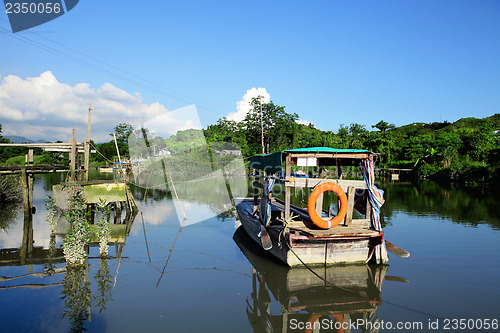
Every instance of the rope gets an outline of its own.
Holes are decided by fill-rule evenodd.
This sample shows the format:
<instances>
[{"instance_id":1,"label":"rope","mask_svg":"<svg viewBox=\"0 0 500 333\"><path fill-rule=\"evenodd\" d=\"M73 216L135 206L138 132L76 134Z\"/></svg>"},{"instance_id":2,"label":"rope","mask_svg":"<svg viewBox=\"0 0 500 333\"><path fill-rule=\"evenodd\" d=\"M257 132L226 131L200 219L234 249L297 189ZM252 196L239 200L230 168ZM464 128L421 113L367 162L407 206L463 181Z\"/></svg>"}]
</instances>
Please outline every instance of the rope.
<instances>
[{"instance_id":1,"label":"rope","mask_svg":"<svg viewBox=\"0 0 500 333\"><path fill-rule=\"evenodd\" d=\"M381 298L373 297L368 297L356 292L343 287L336 286L324 278L319 275L300 258L291 247L289 243L285 236L285 243L290 251L291 251L304 267L308 269L311 273L317 277L325 283L335 288L337 288L355 295L368 300L369 301L374 300L382 302ZM393 302L387 301L383 301L383 302L413 312L425 315L433 318L440 319L444 320L446 318L439 316L423 311L419 310L409 307ZM476 331L485 332L487 331L476 329ZM284 221L287 224L291 221L291 217L288 222ZM284 227L282 234L285 229Z\"/></svg>"},{"instance_id":2,"label":"rope","mask_svg":"<svg viewBox=\"0 0 500 333\"><path fill-rule=\"evenodd\" d=\"M96 151L98 153L106 160L112 164L114 163L114 162L110 160L99 151L89 140L89 143Z\"/></svg>"},{"instance_id":3,"label":"rope","mask_svg":"<svg viewBox=\"0 0 500 333\"><path fill-rule=\"evenodd\" d=\"M149 261L151 264L151 261L148 243L146 233L144 220L143 216L144 206L146 199L149 182L151 173L150 173L148 177L148 179L144 195L141 210L141 216L143 229L146 247Z\"/></svg>"}]
</instances>

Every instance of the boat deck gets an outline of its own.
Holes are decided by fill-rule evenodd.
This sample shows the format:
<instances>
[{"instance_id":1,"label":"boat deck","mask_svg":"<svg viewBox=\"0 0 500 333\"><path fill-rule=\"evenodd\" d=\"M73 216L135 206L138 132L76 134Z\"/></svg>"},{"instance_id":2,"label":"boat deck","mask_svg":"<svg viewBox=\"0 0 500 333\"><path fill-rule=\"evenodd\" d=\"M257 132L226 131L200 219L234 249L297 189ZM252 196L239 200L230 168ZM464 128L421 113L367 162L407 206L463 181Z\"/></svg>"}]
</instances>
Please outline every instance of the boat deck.
<instances>
[{"instance_id":1,"label":"boat deck","mask_svg":"<svg viewBox=\"0 0 500 333\"><path fill-rule=\"evenodd\" d=\"M375 230L356 226L339 225L333 228L327 230L316 227L311 221L308 216L307 211L296 206L292 206L291 211L295 217L288 225L291 232L297 232L309 237L320 238L325 238L368 237L372 237L380 234L380 232ZM271 201L272 219L269 228L277 228L282 229L283 221L281 214L284 210L284 204L279 200L273 200ZM244 211L251 216L253 211L253 198L241 198L235 202L239 209Z\"/></svg>"}]
</instances>

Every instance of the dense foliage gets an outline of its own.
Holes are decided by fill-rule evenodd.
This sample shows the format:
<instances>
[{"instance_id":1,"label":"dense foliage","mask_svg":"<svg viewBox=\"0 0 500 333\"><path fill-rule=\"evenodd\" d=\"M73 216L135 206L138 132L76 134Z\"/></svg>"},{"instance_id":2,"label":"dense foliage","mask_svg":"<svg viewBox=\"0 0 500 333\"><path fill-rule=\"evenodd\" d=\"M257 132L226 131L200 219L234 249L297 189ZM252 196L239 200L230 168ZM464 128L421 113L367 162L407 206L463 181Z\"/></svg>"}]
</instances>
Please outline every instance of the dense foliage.
<instances>
[{"instance_id":1,"label":"dense foliage","mask_svg":"<svg viewBox=\"0 0 500 333\"><path fill-rule=\"evenodd\" d=\"M204 137L199 130L183 130L168 138L157 138L147 144L139 144L149 133L134 132L130 124L117 124L114 128L120 153L124 159L131 155L144 158L164 152L173 153L185 152L184 160L197 160L196 156L200 154L205 156L208 152L203 147L205 138L211 147L218 151L225 149L241 149L242 156L247 157L264 152L269 153L291 148L322 146L341 148L367 149L380 154L379 166L412 169L415 175L479 182L493 182L500 179L500 149L499 145L500 113L484 119L464 118L455 122L415 123L399 127L382 120L371 126L370 131L363 125L355 123L348 125L341 124L336 132L319 130L312 124L301 124L298 115L287 113L284 106L277 105L272 102L262 104L260 99L253 99L250 111L241 123L223 117L203 130ZM91 156L91 163L102 164L114 160L117 156L114 139L106 143L92 144L100 152ZM0 164L24 164L25 149L9 147L0 149ZM45 152L35 151L35 164L68 164L67 154ZM263 149L261 142L261 127L263 131ZM129 151L129 147L133 147L134 151ZM7 141L0 136L0 141Z\"/></svg>"},{"instance_id":2,"label":"dense foliage","mask_svg":"<svg viewBox=\"0 0 500 333\"><path fill-rule=\"evenodd\" d=\"M290 148L324 146L339 148L367 149L380 154L380 167L388 167L412 169L416 175L437 177L441 179L457 179L478 182L492 182L500 179L500 149L499 145L500 113L484 119L466 118L454 122L416 123L397 128L392 124L382 120L371 126L375 130L369 131L361 124L353 123L348 126L341 124L337 133L317 129L312 125L297 124L297 114L286 114L284 107L280 107L271 102L262 106L264 122L264 144L266 154ZM208 142L231 142L240 146L244 157L261 153L260 132L260 104L254 99L254 108L242 122L237 123L226 118L219 119L215 125L210 125L205 131Z\"/></svg>"}]
</instances>

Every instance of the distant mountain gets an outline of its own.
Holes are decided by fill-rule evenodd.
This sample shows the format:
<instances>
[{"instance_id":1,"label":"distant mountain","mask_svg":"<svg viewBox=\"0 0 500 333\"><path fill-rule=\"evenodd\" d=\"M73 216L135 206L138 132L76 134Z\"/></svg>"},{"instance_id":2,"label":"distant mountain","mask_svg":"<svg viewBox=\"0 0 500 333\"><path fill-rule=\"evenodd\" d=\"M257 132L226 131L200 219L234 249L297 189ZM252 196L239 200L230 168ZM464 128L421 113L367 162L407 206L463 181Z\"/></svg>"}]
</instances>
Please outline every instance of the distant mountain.
<instances>
[{"instance_id":1,"label":"distant mountain","mask_svg":"<svg viewBox=\"0 0 500 333\"><path fill-rule=\"evenodd\" d=\"M9 139L11 143L45 143L50 141L44 140L40 140L34 141L25 137L21 136L5 136L3 137Z\"/></svg>"}]
</instances>

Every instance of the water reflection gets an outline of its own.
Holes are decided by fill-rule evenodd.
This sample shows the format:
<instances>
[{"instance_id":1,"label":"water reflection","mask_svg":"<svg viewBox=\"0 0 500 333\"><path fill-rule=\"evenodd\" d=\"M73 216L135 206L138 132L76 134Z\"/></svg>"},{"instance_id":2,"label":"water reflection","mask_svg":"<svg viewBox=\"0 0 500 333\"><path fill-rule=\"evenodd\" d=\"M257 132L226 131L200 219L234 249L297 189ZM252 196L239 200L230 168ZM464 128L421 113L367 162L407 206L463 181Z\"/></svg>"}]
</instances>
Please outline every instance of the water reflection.
<instances>
[{"instance_id":1,"label":"water reflection","mask_svg":"<svg viewBox=\"0 0 500 333\"><path fill-rule=\"evenodd\" d=\"M326 331L342 331L349 328L348 323L355 322L360 324L355 326L363 332L369 332L378 320L376 314L377 308L382 302L382 286L388 269L388 265L378 265L374 266L360 265L317 267L311 268L315 274L304 267L289 268L271 258L247 236L244 230L240 227L235 233L233 238L252 266L252 293L247 299L247 314L249 322L255 332L281 332L292 331L296 329L319 332L321 328Z\"/></svg>"},{"instance_id":2,"label":"water reflection","mask_svg":"<svg viewBox=\"0 0 500 333\"><path fill-rule=\"evenodd\" d=\"M20 209L23 206L20 204L1 204L0 207L0 229L4 231L6 231L16 222L16 218L18 217Z\"/></svg>"},{"instance_id":3,"label":"water reflection","mask_svg":"<svg viewBox=\"0 0 500 333\"><path fill-rule=\"evenodd\" d=\"M43 303L46 297L40 295L53 295L53 292L42 292L33 290L47 289L51 286L64 302L64 306L57 315L51 318L64 318L68 320L57 324L67 326L71 332L80 332L96 324L91 322L91 311L92 307L100 313L106 310L112 298L112 293L117 277L126 240L129 235L136 216L137 212L127 213L124 219L120 218L119 212L115 210L114 215L109 218L116 223L110 225L111 233L109 246L116 245L115 258L92 257L92 253L100 247L98 241L93 234L86 249L87 255L91 254L83 267L77 267L66 268L65 261L60 241L64 238L68 223L64 217L59 219L54 230L50 229L48 223L45 219L46 211L41 203L44 198L39 195L34 198L39 210L36 215L29 214L22 219L20 217L7 219L7 227L4 228L0 244L0 262L5 276L0 276L0 290L19 290L16 295L28 295L29 299L38 301L30 303ZM23 325L33 325L34 321L4 322L6 331L25 331ZM115 274L111 274L109 268L109 260L114 260L118 262ZM36 244L44 244L45 237L49 238L48 244L40 246ZM30 312L35 305L29 305L25 311ZM39 306L49 312L54 308ZM92 268L96 263L99 259L99 268ZM22 215L17 207L16 215ZM34 278L43 279L35 282ZM9 297L9 293L2 296ZM34 233L34 228L39 231ZM95 224L90 227L95 228ZM14 302L14 307L18 304Z\"/></svg>"},{"instance_id":4,"label":"water reflection","mask_svg":"<svg viewBox=\"0 0 500 333\"><path fill-rule=\"evenodd\" d=\"M67 270L63 282L63 289L61 293L62 299L64 299L64 305L65 309L62 318L68 318L71 326L71 332L82 332L84 329L85 323L90 317L90 309L92 301L92 297L88 277L88 267L81 266L79 267L72 267Z\"/></svg>"},{"instance_id":5,"label":"water reflection","mask_svg":"<svg viewBox=\"0 0 500 333\"><path fill-rule=\"evenodd\" d=\"M391 223L394 214L402 211L410 215L425 216L436 215L442 218L450 219L452 222L472 226L476 226L479 224L487 224L495 229L500 230L500 207L498 203L500 199L500 192L494 189L488 188L456 186L452 184L440 184L429 182L419 182L414 184L412 183L403 184L385 183L380 186L386 191L384 195L386 202L382 209L382 218L385 223Z\"/></svg>"},{"instance_id":6,"label":"water reflection","mask_svg":"<svg viewBox=\"0 0 500 333\"><path fill-rule=\"evenodd\" d=\"M107 305L111 300L113 285L107 258L101 258L98 269L94 278L96 284L94 293L91 287L91 282L89 278L89 272L88 265L77 267L72 267L67 270L63 282L63 288L61 292L61 297L64 301L64 311L62 317L67 318L70 324L70 332L80 332L85 331L86 322L91 321L91 308L93 304L98 308L99 314L107 309Z\"/></svg>"}]
</instances>

